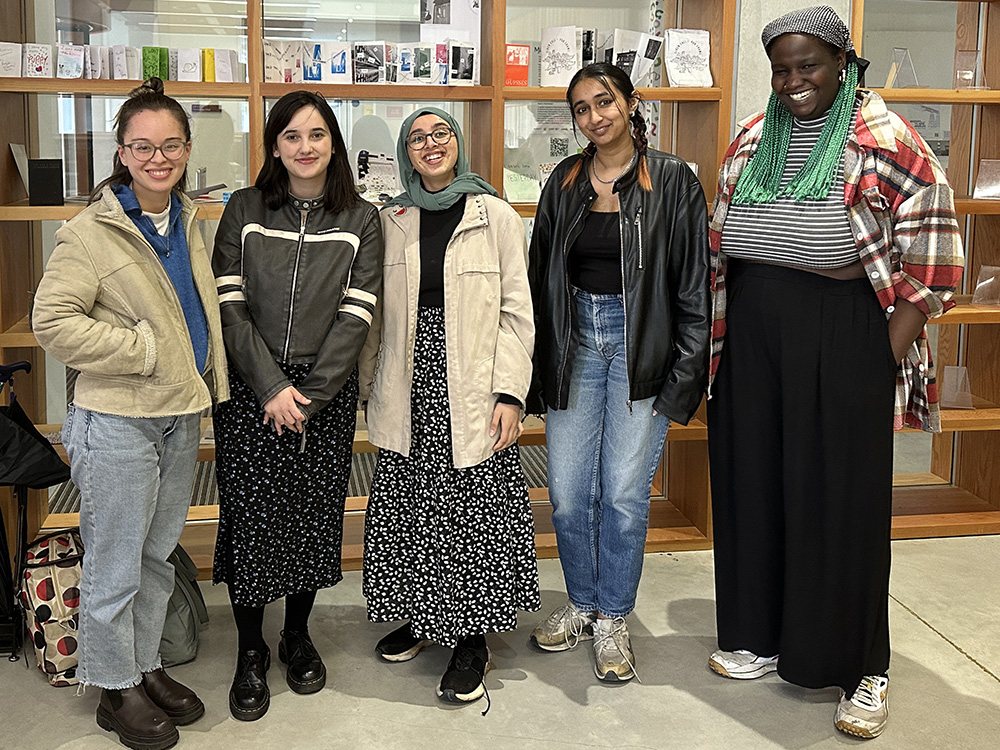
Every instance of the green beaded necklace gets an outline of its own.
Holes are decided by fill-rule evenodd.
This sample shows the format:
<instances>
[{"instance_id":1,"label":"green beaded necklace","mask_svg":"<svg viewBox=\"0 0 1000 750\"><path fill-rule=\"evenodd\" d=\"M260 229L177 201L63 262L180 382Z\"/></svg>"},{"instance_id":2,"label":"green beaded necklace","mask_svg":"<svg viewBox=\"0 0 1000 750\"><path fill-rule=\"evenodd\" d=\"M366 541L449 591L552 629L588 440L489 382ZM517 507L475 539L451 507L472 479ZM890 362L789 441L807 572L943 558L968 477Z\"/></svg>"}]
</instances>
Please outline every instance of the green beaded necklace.
<instances>
[{"instance_id":1,"label":"green beaded necklace","mask_svg":"<svg viewBox=\"0 0 1000 750\"><path fill-rule=\"evenodd\" d=\"M839 169L851 124L855 92L858 80L858 68L856 62L847 63L844 77L818 141L803 166L782 191L780 185L785 166L791 135L793 117L772 91L770 96L764 120L760 143L738 180L732 202L736 204L757 204L773 202L779 195L791 196L796 202L825 199Z\"/></svg>"}]
</instances>

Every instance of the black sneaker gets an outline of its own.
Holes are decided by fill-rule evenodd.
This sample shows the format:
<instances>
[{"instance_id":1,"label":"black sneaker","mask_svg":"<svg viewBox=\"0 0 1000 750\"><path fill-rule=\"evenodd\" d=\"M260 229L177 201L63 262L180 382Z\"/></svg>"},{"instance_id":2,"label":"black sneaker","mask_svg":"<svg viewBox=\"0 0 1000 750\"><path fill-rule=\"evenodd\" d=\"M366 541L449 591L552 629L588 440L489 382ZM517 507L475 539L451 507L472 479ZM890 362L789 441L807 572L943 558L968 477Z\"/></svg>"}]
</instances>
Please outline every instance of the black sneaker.
<instances>
[{"instance_id":1,"label":"black sneaker","mask_svg":"<svg viewBox=\"0 0 1000 750\"><path fill-rule=\"evenodd\" d=\"M437 690L437 695L446 702L470 702L479 699L486 692L483 680L485 675L491 667L490 653L484 638L479 645L471 646L462 642L455 648L451 659Z\"/></svg>"},{"instance_id":2,"label":"black sneaker","mask_svg":"<svg viewBox=\"0 0 1000 750\"><path fill-rule=\"evenodd\" d=\"M425 646L430 645L433 641L420 639L414 636L409 621L406 624L379 640L375 648L376 652L384 659L391 662L403 662L413 659Z\"/></svg>"}]
</instances>

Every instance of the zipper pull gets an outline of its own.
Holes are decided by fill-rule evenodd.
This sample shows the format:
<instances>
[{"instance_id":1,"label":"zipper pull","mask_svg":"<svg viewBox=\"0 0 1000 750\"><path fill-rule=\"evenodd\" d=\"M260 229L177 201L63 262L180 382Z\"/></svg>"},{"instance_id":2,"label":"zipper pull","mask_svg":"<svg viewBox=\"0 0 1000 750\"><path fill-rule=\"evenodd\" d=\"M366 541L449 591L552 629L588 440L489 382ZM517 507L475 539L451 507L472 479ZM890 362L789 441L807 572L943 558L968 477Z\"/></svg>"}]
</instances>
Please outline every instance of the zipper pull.
<instances>
[{"instance_id":1,"label":"zipper pull","mask_svg":"<svg viewBox=\"0 0 1000 750\"><path fill-rule=\"evenodd\" d=\"M300 454L305 452L306 444L306 426L307 425L303 424L301 436L300 447L299 452Z\"/></svg>"},{"instance_id":2,"label":"zipper pull","mask_svg":"<svg viewBox=\"0 0 1000 750\"><path fill-rule=\"evenodd\" d=\"M627 405L630 415L631 416L633 412L632 405L632 401L631 399L627 399Z\"/></svg>"}]
</instances>

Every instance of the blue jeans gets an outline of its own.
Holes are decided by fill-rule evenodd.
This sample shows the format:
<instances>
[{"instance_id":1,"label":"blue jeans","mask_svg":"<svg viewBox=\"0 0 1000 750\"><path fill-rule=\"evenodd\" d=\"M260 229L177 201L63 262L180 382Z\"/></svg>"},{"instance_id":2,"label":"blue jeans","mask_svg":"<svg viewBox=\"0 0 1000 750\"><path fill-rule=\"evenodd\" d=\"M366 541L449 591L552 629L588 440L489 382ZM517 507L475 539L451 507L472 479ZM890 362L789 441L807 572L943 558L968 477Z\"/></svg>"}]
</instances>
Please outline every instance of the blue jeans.
<instances>
[{"instance_id":1,"label":"blue jeans","mask_svg":"<svg viewBox=\"0 0 1000 750\"><path fill-rule=\"evenodd\" d=\"M70 460L73 481L81 493L80 529L85 548L80 595L79 660L78 677L82 683L116 690L139 684L142 674L160 667L159 645L168 601L174 587L174 568L167 560L181 534L189 507L200 433L199 414L154 418L127 418L71 407L64 424L64 440Z\"/></svg>"},{"instance_id":2,"label":"blue jeans","mask_svg":"<svg viewBox=\"0 0 1000 750\"><path fill-rule=\"evenodd\" d=\"M625 314L622 295L598 295L574 289L579 342L570 377L568 409L547 411L546 425L549 491L560 558L570 602L583 611L596 611L607 617L626 616L633 610L642 567L652 479L661 457L669 421L664 415L653 415L653 398L633 402L630 410L624 336Z\"/></svg>"}]
</instances>

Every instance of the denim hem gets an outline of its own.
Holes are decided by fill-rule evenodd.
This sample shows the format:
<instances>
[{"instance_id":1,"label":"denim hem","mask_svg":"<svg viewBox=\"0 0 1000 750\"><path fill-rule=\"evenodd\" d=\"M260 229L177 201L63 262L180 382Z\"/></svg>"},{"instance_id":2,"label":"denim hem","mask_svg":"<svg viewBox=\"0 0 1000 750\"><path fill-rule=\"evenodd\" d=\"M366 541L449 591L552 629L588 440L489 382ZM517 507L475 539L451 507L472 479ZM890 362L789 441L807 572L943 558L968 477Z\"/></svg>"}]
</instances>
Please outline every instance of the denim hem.
<instances>
[{"instance_id":1,"label":"denim hem","mask_svg":"<svg viewBox=\"0 0 1000 750\"><path fill-rule=\"evenodd\" d=\"M155 663L155 665L149 668L140 667L140 673L143 675L153 672L157 671L163 667L162 662L162 658L158 657Z\"/></svg>"},{"instance_id":2,"label":"denim hem","mask_svg":"<svg viewBox=\"0 0 1000 750\"><path fill-rule=\"evenodd\" d=\"M598 607L596 605L590 606L582 606L570 598L569 597L569 602L578 610L583 613L595 613L598 611Z\"/></svg>"},{"instance_id":3,"label":"denim hem","mask_svg":"<svg viewBox=\"0 0 1000 750\"><path fill-rule=\"evenodd\" d=\"M137 686L141 683L141 674L139 677L115 683L99 683L80 676L80 683L86 686L109 690L122 690Z\"/></svg>"},{"instance_id":4,"label":"denim hem","mask_svg":"<svg viewBox=\"0 0 1000 750\"><path fill-rule=\"evenodd\" d=\"M634 607L623 613L613 613L601 611L598 607L598 612L599 616L610 619L621 618L625 618L629 615L634 611Z\"/></svg>"}]
</instances>

